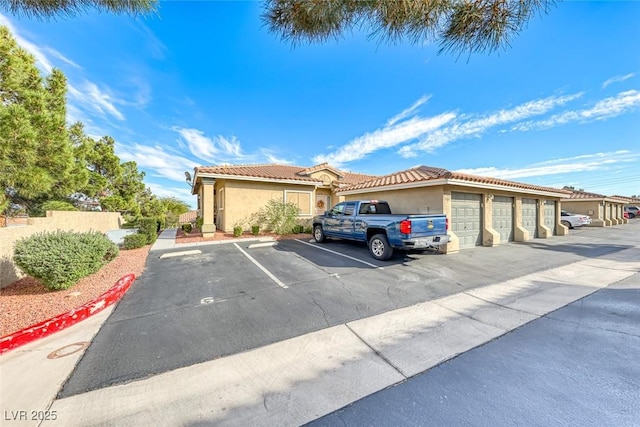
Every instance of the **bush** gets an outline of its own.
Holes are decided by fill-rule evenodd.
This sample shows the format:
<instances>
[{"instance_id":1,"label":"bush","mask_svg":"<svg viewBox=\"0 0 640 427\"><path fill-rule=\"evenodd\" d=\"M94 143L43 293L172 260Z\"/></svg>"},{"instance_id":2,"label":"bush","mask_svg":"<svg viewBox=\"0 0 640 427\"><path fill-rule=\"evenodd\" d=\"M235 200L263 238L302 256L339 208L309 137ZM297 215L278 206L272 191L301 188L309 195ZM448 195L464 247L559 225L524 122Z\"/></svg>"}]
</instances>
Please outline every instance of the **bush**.
<instances>
[{"instance_id":1,"label":"bush","mask_svg":"<svg viewBox=\"0 0 640 427\"><path fill-rule=\"evenodd\" d=\"M273 231L278 234L286 234L291 233L296 225L297 218L301 210L294 203L285 203L284 201L276 199L270 199L267 203L258 213L257 216L260 223L265 225L267 229Z\"/></svg>"},{"instance_id":2,"label":"bush","mask_svg":"<svg viewBox=\"0 0 640 427\"><path fill-rule=\"evenodd\" d=\"M49 290L60 290L69 288L80 279L98 271L101 267L115 258L119 254L118 247L103 234L98 232L77 233L68 231L58 231L51 233L38 233L17 241L14 250L14 262L27 274L40 280Z\"/></svg>"},{"instance_id":3,"label":"bush","mask_svg":"<svg viewBox=\"0 0 640 427\"><path fill-rule=\"evenodd\" d=\"M138 227L138 223L136 222L126 222L119 227L122 229L133 229Z\"/></svg>"},{"instance_id":4,"label":"bush","mask_svg":"<svg viewBox=\"0 0 640 427\"><path fill-rule=\"evenodd\" d=\"M252 234L257 236L259 234L260 230L260 226L258 225L253 225L251 228L251 230Z\"/></svg>"},{"instance_id":5,"label":"bush","mask_svg":"<svg viewBox=\"0 0 640 427\"><path fill-rule=\"evenodd\" d=\"M158 224L156 218L152 217L145 218L141 218L139 221L139 233L144 234L147 238L147 244L152 244L157 240Z\"/></svg>"},{"instance_id":6,"label":"bush","mask_svg":"<svg viewBox=\"0 0 640 427\"><path fill-rule=\"evenodd\" d=\"M186 233L190 233L192 230L192 225L190 223L186 223L181 226L182 230Z\"/></svg>"},{"instance_id":7,"label":"bush","mask_svg":"<svg viewBox=\"0 0 640 427\"><path fill-rule=\"evenodd\" d=\"M235 226L233 230L233 233L234 237L238 237L242 235L243 231L243 228L240 226Z\"/></svg>"},{"instance_id":8,"label":"bush","mask_svg":"<svg viewBox=\"0 0 640 427\"><path fill-rule=\"evenodd\" d=\"M79 211L73 204L65 201L61 201L53 200L45 202L40 205L40 209L44 212L49 211Z\"/></svg>"},{"instance_id":9,"label":"bush","mask_svg":"<svg viewBox=\"0 0 640 427\"><path fill-rule=\"evenodd\" d=\"M203 218L199 216L198 216L195 221L195 227L200 230L202 229L203 222Z\"/></svg>"},{"instance_id":10,"label":"bush","mask_svg":"<svg viewBox=\"0 0 640 427\"><path fill-rule=\"evenodd\" d=\"M124 249L128 249L126 250L141 248L147 244L147 235L140 233L133 233L135 234L124 235Z\"/></svg>"}]
</instances>

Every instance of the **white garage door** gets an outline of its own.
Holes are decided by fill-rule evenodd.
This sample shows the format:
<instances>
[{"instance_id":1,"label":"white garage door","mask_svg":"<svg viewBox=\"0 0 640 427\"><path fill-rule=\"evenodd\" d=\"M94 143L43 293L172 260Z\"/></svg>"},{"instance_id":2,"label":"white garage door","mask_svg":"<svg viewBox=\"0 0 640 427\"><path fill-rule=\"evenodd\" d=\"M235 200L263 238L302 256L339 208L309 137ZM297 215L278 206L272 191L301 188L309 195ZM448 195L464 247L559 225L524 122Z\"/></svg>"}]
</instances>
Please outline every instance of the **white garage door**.
<instances>
[{"instance_id":1,"label":"white garage door","mask_svg":"<svg viewBox=\"0 0 640 427\"><path fill-rule=\"evenodd\" d=\"M452 192L452 208L451 229L460 240L460 248L465 248L477 246L482 244L482 218L481 195L477 194L463 193L458 193Z\"/></svg>"},{"instance_id":2,"label":"white garage door","mask_svg":"<svg viewBox=\"0 0 640 427\"><path fill-rule=\"evenodd\" d=\"M493 200L492 219L492 226L500 235L500 242L505 243L513 240L513 197L495 196Z\"/></svg>"},{"instance_id":3,"label":"white garage door","mask_svg":"<svg viewBox=\"0 0 640 427\"><path fill-rule=\"evenodd\" d=\"M552 230L552 235L556 234L555 216L556 214L556 202L547 200L545 205L544 212L545 215L544 220L544 225Z\"/></svg>"},{"instance_id":4,"label":"white garage door","mask_svg":"<svg viewBox=\"0 0 640 427\"><path fill-rule=\"evenodd\" d=\"M538 223L537 207L537 203L536 199L528 199L522 198L522 224L525 229L529 231L529 238L534 238L538 237L537 225Z\"/></svg>"}]
</instances>

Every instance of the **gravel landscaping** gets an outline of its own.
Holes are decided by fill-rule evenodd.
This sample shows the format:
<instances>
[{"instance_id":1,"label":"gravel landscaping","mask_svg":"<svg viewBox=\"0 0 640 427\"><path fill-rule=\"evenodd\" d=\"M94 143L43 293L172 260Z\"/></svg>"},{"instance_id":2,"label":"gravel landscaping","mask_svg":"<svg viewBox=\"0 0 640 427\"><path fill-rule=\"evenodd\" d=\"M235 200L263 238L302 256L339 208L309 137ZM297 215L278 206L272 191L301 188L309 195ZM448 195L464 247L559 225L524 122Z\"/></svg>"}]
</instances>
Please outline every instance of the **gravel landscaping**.
<instances>
[{"instance_id":1,"label":"gravel landscaping","mask_svg":"<svg viewBox=\"0 0 640 427\"><path fill-rule=\"evenodd\" d=\"M0 336L4 336L71 310L94 299L115 285L118 280L125 275L133 273L137 278L143 272L147 256L151 246L148 245L142 248L131 250L121 250L118 257L95 273L82 279L69 289L58 291L49 291L38 280L28 276L24 277L1 289L0 290Z\"/></svg>"},{"instance_id":2,"label":"gravel landscaping","mask_svg":"<svg viewBox=\"0 0 640 427\"><path fill-rule=\"evenodd\" d=\"M121 277L133 273L138 278L143 272L151 245L132 250L120 250L119 256L96 273L82 279L69 289L58 291L49 291L36 278L25 276L0 290L0 336L5 336L17 331L71 310L94 299L112 287ZM179 229L176 238L176 243L188 243L221 240L230 240L236 238L231 234L218 231L213 238L204 239L201 233L195 232L186 235ZM278 240L296 238L307 240L311 238L311 234L293 234L282 236L273 234L262 234L258 237L271 236ZM256 237L248 233L244 233L241 238Z\"/></svg>"}]
</instances>

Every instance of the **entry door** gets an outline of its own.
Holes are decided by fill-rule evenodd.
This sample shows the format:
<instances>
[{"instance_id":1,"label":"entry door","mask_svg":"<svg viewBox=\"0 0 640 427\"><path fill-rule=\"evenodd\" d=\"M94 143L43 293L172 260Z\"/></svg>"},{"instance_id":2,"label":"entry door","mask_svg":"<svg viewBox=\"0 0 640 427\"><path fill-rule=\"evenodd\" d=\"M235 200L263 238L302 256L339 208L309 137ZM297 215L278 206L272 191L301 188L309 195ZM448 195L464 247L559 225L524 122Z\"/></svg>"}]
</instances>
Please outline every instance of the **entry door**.
<instances>
[{"instance_id":1,"label":"entry door","mask_svg":"<svg viewBox=\"0 0 640 427\"><path fill-rule=\"evenodd\" d=\"M461 193L452 192L452 208L451 229L458 237L460 241L460 248L467 248L477 246L482 244L482 215L481 194Z\"/></svg>"},{"instance_id":2,"label":"entry door","mask_svg":"<svg viewBox=\"0 0 640 427\"><path fill-rule=\"evenodd\" d=\"M538 237L538 229L537 231L538 218L537 201L534 199L522 199L522 225L529 233L529 238L534 238Z\"/></svg>"},{"instance_id":3,"label":"entry door","mask_svg":"<svg viewBox=\"0 0 640 427\"><path fill-rule=\"evenodd\" d=\"M556 235L556 222L555 218L556 214L556 202L548 200L547 199L544 210L545 214L544 221L544 225L552 230L552 235Z\"/></svg>"},{"instance_id":4,"label":"entry door","mask_svg":"<svg viewBox=\"0 0 640 427\"><path fill-rule=\"evenodd\" d=\"M495 196L493 201L492 218L492 226L500 235L500 242L505 243L513 240L514 236L513 225L513 197Z\"/></svg>"}]
</instances>

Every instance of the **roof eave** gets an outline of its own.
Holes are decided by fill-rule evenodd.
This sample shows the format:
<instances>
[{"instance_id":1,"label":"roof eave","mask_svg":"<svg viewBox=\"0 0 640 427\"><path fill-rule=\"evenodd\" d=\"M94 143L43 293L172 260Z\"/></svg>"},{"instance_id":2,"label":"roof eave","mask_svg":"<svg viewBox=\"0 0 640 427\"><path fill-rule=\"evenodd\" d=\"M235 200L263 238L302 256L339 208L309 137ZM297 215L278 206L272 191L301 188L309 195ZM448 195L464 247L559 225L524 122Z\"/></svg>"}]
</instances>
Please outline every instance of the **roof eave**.
<instances>
[{"instance_id":1,"label":"roof eave","mask_svg":"<svg viewBox=\"0 0 640 427\"><path fill-rule=\"evenodd\" d=\"M530 189L508 186L497 184L484 183L455 179L436 179L434 180L420 181L407 183L395 184L380 186L358 189L337 191L340 195L352 195L382 191L427 187L443 185L454 185L475 188L506 191L530 194L534 194L549 197L563 198L567 196L568 192L557 191L557 192L538 189Z\"/></svg>"},{"instance_id":2,"label":"roof eave","mask_svg":"<svg viewBox=\"0 0 640 427\"><path fill-rule=\"evenodd\" d=\"M310 180L304 181L306 180L283 179L279 178L257 177L242 175L223 174L207 173L199 173L197 171L193 181L196 182L197 178L205 178L222 179L246 181L263 182L277 183L298 185L315 186L320 186L324 184L320 181Z\"/></svg>"}]
</instances>

